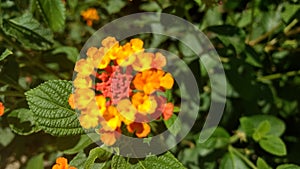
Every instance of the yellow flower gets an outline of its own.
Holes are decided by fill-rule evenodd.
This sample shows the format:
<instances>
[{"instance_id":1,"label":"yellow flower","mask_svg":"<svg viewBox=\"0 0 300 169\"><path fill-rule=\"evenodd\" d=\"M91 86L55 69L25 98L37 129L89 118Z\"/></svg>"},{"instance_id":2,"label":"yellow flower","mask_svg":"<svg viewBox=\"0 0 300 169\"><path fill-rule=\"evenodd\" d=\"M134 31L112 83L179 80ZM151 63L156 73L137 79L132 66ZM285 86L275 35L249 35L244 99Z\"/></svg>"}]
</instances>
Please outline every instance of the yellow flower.
<instances>
[{"instance_id":1,"label":"yellow flower","mask_svg":"<svg viewBox=\"0 0 300 169\"><path fill-rule=\"evenodd\" d=\"M127 125L128 124L134 121L135 119L135 115L137 111L136 109L131 103L129 99L122 99L124 100L120 100L117 105L117 109L119 112L121 116L122 121Z\"/></svg>"},{"instance_id":2,"label":"yellow flower","mask_svg":"<svg viewBox=\"0 0 300 169\"><path fill-rule=\"evenodd\" d=\"M139 53L141 54L137 54L136 58L132 65L133 69L137 71L144 71L151 68L151 65L154 55L153 53Z\"/></svg>"},{"instance_id":3,"label":"yellow flower","mask_svg":"<svg viewBox=\"0 0 300 169\"><path fill-rule=\"evenodd\" d=\"M101 124L104 130L108 131L112 131L117 129L116 128L121 126L121 121L122 123L118 110L117 112L117 108L113 106L109 106L107 110L106 111L103 115L104 121L101 122Z\"/></svg>"},{"instance_id":4,"label":"yellow flower","mask_svg":"<svg viewBox=\"0 0 300 169\"><path fill-rule=\"evenodd\" d=\"M97 105L98 105L98 108L100 112L100 115L103 116L103 115L106 110L106 99L103 95L99 95L95 97Z\"/></svg>"},{"instance_id":5,"label":"yellow flower","mask_svg":"<svg viewBox=\"0 0 300 169\"><path fill-rule=\"evenodd\" d=\"M81 15L85 21L86 21L88 26L92 26L93 22L93 21L97 21L99 20L99 16L97 10L94 8L90 8L85 11L83 11L82 10Z\"/></svg>"},{"instance_id":6,"label":"yellow flower","mask_svg":"<svg viewBox=\"0 0 300 169\"><path fill-rule=\"evenodd\" d=\"M67 159L63 157L58 157L56 160L56 164L51 168L54 169L78 169L75 167L69 166L68 163Z\"/></svg>"},{"instance_id":7,"label":"yellow flower","mask_svg":"<svg viewBox=\"0 0 300 169\"><path fill-rule=\"evenodd\" d=\"M144 115L150 114L154 113L157 106L157 103L154 97L150 96L147 95L141 92L136 92L132 97L132 104L135 106L139 113L143 114Z\"/></svg>"},{"instance_id":8,"label":"yellow flower","mask_svg":"<svg viewBox=\"0 0 300 169\"><path fill-rule=\"evenodd\" d=\"M94 91L90 89L76 89L74 93L74 99L76 108L80 110L83 109L85 109L90 102L91 102L95 95Z\"/></svg>"},{"instance_id":9,"label":"yellow flower","mask_svg":"<svg viewBox=\"0 0 300 169\"><path fill-rule=\"evenodd\" d=\"M95 116L88 114L81 114L79 117L79 121L82 127L86 129L94 128L94 127L98 126L98 124L99 118L96 116Z\"/></svg>"},{"instance_id":10,"label":"yellow flower","mask_svg":"<svg viewBox=\"0 0 300 169\"><path fill-rule=\"evenodd\" d=\"M95 47L91 47L87 50L86 54L87 56L87 60L89 63L93 63L91 64L96 68L97 68L99 63L103 57L104 55L104 50L101 48L99 49Z\"/></svg>"},{"instance_id":11,"label":"yellow flower","mask_svg":"<svg viewBox=\"0 0 300 169\"><path fill-rule=\"evenodd\" d=\"M73 82L74 87L77 88L92 88L92 78L91 80L90 76L83 76L80 74L78 74Z\"/></svg>"},{"instance_id":12,"label":"yellow flower","mask_svg":"<svg viewBox=\"0 0 300 169\"><path fill-rule=\"evenodd\" d=\"M81 59L77 61L74 69L79 74L82 76L88 76L92 74L94 70L93 62L92 62L89 60Z\"/></svg>"},{"instance_id":13,"label":"yellow flower","mask_svg":"<svg viewBox=\"0 0 300 169\"><path fill-rule=\"evenodd\" d=\"M160 86L165 88L166 89L171 89L174 83L174 80L171 74L170 73L166 73L160 80Z\"/></svg>"}]
</instances>

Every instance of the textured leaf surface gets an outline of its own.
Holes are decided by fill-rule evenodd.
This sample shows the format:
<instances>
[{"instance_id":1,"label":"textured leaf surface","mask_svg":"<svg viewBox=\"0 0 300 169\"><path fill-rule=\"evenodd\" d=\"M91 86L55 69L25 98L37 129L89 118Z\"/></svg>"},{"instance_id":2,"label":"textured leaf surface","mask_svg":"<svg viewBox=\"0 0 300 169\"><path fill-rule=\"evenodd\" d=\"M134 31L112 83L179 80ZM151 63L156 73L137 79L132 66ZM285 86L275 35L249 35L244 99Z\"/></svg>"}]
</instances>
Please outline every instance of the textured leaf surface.
<instances>
[{"instance_id":1,"label":"textured leaf surface","mask_svg":"<svg viewBox=\"0 0 300 169\"><path fill-rule=\"evenodd\" d=\"M42 84L36 88L32 89L25 93L30 109L34 114L34 118L38 126L46 132L52 135L57 136L65 136L83 134L84 132L77 118L77 116L74 110L72 110L68 104L68 98L72 90L72 86L71 82L62 80L52 80L54 81L49 81Z\"/></svg>"},{"instance_id":2,"label":"textured leaf surface","mask_svg":"<svg viewBox=\"0 0 300 169\"><path fill-rule=\"evenodd\" d=\"M34 49L41 50L49 49L52 45L53 37L52 33L50 29L43 28L38 21L33 18L31 14L28 13L13 19L6 20L5 18L3 21L3 29L5 33L15 38L20 42L26 47Z\"/></svg>"},{"instance_id":3,"label":"textured leaf surface","mask_svg":"<svg viewBox=\"0 0 300 169\"><path fill-rule=\"evenodd\" d=\"M139 160L138 163L134 164L129 163L124 157L115 155L112 160L112 169L126 168L131 169L159 169L168 169L172 168L177 169L184 169L185 167L169 152L168 152L163 155L159 156L160 157L154 156L148 157L144 160Z\"/></svg>"},{"instance_id":4,"label":"textured leaf surface","mask_svg":"<svg viewBox=\"0 0 300 169\"><path fill-rule=\"evenodd\" d=\"M63 29L65 25L65 8L62 0L36 0L37 4L37 6L42 14L44 18L49 25L53 31L58 31Z\"/></svg>"}]
</instances>

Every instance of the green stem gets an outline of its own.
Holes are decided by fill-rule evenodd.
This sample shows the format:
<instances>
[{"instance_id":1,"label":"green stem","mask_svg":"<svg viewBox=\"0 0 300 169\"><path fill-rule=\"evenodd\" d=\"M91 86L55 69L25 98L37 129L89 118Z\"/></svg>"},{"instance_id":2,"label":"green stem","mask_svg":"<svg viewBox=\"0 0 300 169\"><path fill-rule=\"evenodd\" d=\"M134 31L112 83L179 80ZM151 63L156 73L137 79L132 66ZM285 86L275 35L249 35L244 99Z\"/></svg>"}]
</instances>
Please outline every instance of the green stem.
<instances>
[{"instance_id":1,"label":"green stem","mask_svg":"<svg viewBox=\"0 0 300 169\"><path fill-rule=\"evenodd\" d=\"M252 163L246 156L241 153L235 148L231 146L230 147L229 145L228 150L236 155L240 158L249 166L253 169L258 169L255 164Z\"/></svg>"},{"instance_id":2,"label":"green stem","mask_svg":"<svg viewBox=\"0 0 300 169\"><path fill-rule=\"evenodd\" d=\"M291 71L284 73L278 73L265 76L259 77L256 79L259 81L265 81L277 79L281 78L285 76L291 77L292 76L300 75L300 70L295 70L297 71Z\"/></svg>"},{"instance_id":3,"label":"green stem","mask_svg":"<svg viewBox=\"0 0 300 169\"><path fill-rule=\"evenodd\" d=\"M283 24L281 23L278 24L278 25L274 27L269 31L255 39L248 42L249 45L252 46L253 46L259 43L267 38L275 31Z\"/></svg>"}]
</instances>

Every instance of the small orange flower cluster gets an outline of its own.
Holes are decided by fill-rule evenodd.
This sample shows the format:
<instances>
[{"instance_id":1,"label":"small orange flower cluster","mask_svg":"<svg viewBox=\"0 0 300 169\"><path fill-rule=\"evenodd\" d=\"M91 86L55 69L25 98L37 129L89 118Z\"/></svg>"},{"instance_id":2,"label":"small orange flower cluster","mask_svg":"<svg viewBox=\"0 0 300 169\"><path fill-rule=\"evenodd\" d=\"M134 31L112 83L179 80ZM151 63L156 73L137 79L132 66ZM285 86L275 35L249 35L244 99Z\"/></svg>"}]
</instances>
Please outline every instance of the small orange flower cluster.
<instances>
[{"instance_id":1,"label":"small orange flower cluster","mask_svg":"<svg viewBox=\"0 0 300 169\"><path fill-rule=\"evenodd\" d=\"M75 167L69 166L67 159L63 157L58 157L56 160L56 164L51 168L54 169L78 169Z\"/></svg>"},{"instance_id":2,"label":"small orange flower cluster","mask_svg":"<svg viewBox=\"0 0 300 169\"><path fill-rule=\"evenodd\" d=\"M4 115L4 110L5 108L2 102L0 102L0 116Z\"/></svg>"},{"instance_id":3,"label":"small orange flower cluster","mask_svg":"<svg viewBox=\"0 0 300 169\"><path fill-rule=\"evenodd\" d=\"M102 142L107 145L113 145L122 131L126 129L122 125L126 126L127 132L134 134L140 138L148 136L151 130L148 122L162 117L166 120L172 116L173 112L173 104L167 100L163 93L168 89L172 88L174 80L171 74L161 70L166 64L166 58L160 53L155 53L145 52L143 46L143 41L136 38L121 46L114 37L107 37L102 42L101 48L91 47L86 52L87 57L79 60L75 65L76 77L73 82L75 89L74 94L70 96L69 101L71 107L80 111L80 115L79 120L81 124L85 129L96 128L97 132L101 135ZM92 79L95 79L94 84Z\"/></svg>"},{"instance_id":4,"label":"small orange flower cluster","mask_svg":"<svg viewBox=\"0 0 300 169\"><path fill-rule=\"evenodd\" d=\"M86 21L88 26L92 26L93 25L93 21L97 21L99 20L99 16L97 10L94 8L90 8L85 11L83 11L82 10L81 15L85 21Z\"/></svg>"}]
</instances>

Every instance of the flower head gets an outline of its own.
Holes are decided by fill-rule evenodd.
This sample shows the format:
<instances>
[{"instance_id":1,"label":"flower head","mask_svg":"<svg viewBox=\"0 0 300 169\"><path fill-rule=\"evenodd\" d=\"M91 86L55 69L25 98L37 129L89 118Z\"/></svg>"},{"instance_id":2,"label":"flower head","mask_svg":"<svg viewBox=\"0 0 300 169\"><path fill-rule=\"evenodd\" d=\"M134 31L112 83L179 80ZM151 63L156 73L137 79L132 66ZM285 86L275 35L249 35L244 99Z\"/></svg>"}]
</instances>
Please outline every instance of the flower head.
<instances>
[{"instance_id":1,"label":"flower head","mask_svg":"<svg viewBox=\"0 0 300 169\"><path fill-rule=\"evenodd\" d=\"M107 145L113 145L122 133L131 133L140 139L146 137L151 133L151 128L149 124L150 120L161 119L168 120L173 114L173 103L167 101L166 97L160 94L173 87L174 81L172 75L162 69L167 63L165 56L161 53L157 53L145 52L143 47L144 43L141 39L135 38L122 45L113 37L108 37L101 41L101 47L90 47L86 53L86 58L81 59L76 63L75 70L77 73L73 83L75 88L74 93L74 101L76 108L80 112L79 121L83 128L87 129L96 128L102 142ZM91 82L94 77L94 84Z\"/></svg>"},{"instance_id":2,"label":"flower head","mask_svg":"<svg viewBox=\"0 0 300 169\"><path fill-rule=\"evenodd\" d=\"M85 21L86 21L88 26L92 26L93 22L93 21L97 21L99 20L99 16L97 10L94 8L90 8L85 11L83 11L82 10L81 15Z\"/></svg>"},{"instance_id":3,"label":"flower head","mask_svg":"<svg viewBox=\"0 0 300 169\"><path fill-rule=\"evenodd\" d=\"M56 160L56 164L51 168L54 169L78 169L75 167L69 166L68 164L68 160L66 158L62 157L58 157Z\"/></svg>"}]
</instances>

